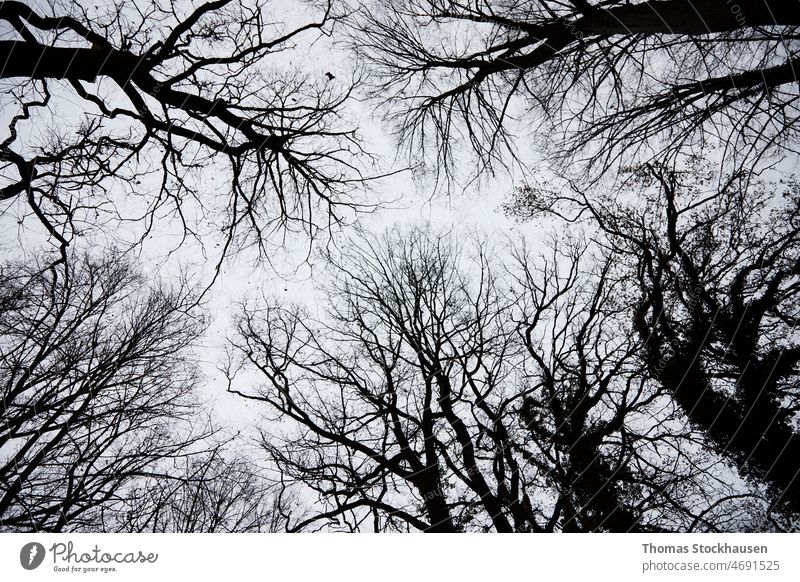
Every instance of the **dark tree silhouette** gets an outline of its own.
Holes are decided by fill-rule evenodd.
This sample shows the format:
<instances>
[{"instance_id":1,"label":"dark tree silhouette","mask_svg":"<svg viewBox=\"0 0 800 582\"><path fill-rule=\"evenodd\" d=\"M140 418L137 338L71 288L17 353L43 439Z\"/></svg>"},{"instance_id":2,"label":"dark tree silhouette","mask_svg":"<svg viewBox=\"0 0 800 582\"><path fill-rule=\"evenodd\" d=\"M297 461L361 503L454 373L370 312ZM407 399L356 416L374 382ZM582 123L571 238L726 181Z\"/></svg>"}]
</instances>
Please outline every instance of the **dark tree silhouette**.
<instances>
[{"instance_id":1,"label":"dark tree silhouette","mask_svg":"<svg viewBox=\"0 0 800 582\"><path fill-rule=\"evenodd\" d=\"M709 147L708 137L720 138L736 157L753 160L776 143L784 144L797 133L798 106L797 73L798 68L797 35L800 13L796 2L765 0L713 0L511 1L406 0L401 2L368 4L355 24L355 47L373 64L375 95L387 104L387 110L412 153L427 142L445 163L444 170L452 169L451 149L456 141L466 140L486 164L506 159L518 150L510 141L515 127L529 140L531 126L540 128L539 139L552 145L569 160L589 160L605 170L620 158L697 146ZM521 129L513 123L522 119Z\"/></svg>"},{"instance_id":2,"label":"dark tree silhouette","mask_svg":"<svg viewBox=\"0 0 800 582\"><path fill-rule=\"evenodd\" d=\"M504 304L489 272L472 286L454 267L455 255L451 246L416 233L395 249L364 238L353 249L348 261L327 257L337 276L330 293L329 320L317 323L299 309L270 306L264 310L246 310L239 324L237 345L246 362L257 367L267 381L263 389L242 394L266 403L282 417L294 421L301 429L281 442L264 433L264 445L287 479L301 482L319 495L324 510L293 526L297 529L334 524L350 529L456 531L468 528L504 531L536 529L525 513L526 484L509 449L499 450L485 434L491 423L505 431L519 431L498 381L506 375L502 360L510 349L510 335L499 327L498 314ZM471 415L468 407L478 399L491 418L477 407Z\"/></svg>"},{"instance_id":3,"label":"dark tree silhouette","mask_svg":"<svg viewBox=\"0 0 800 582\"><path fill-rule=\"evenodd\" d=\"M215 449L208 454L180 460L159 468L161 473L154 471L151 477L137 480L125 490L125 495L119 504L101 507L102 514L98 519L105 531L122 532L225 533L274 532L283 531L287 520L295 509L291 496L273 487L249 461L242 457L230 458L223 449Z\"/></svg>"},{"instance_id":4,"label":"dark tree silhouette","mask_svg":"<svg viewBox=\"0 0 800 582\"><path fill-rule=\"evenodd\" d=\"M297 39L328 34L334 20L327 5L319 10L318 18L288 29L265 2L219 0L197 4L156 0L131 5L121 2L93 9L74 2L39 10L18 1L5 1L0 6L0 19L15 31L11 39L0 40L0 77L6 79L7 95L20 105L2 145L2 201L21 198L62 249L77 233L112 219L142 220L148 232L154 220L169 216L183 226L186 237L223 231L226 250L240 234L239 242L263 245L265 236L278 225L297 223L311 231L339 219L338 206L358 207L353 196L363 178L358 168L365 155L342 109L353 87L300 72L286 62ZM40 134L24 140L19 136L22 125L37 128ZM125 192L136 205L113 204ZM322 221L314 216L321 209Z\"/></svg>"},{"instance_id":5,"label":"dark tree silhouette","mask_svg":"<svg viewBox=\"0 0 800 582\"><path fill-rule=\"evenodd\" d=\"M2 381L0 443L0 529L7 531L54 531L102 528L96 521L97 509L117 502L130 481L146 476L165 460L183 458L202 450L210 431L193 392L198 376L188 350L204 328L203 320L185 311L195 303L187 288L146 285L143 277L118 256L108 255L101 259L72 258L60 269L5 262L0 279L0 366Z\"/></svg>"},{"instance_id":6,"label":"dark tree silhouette","mask_svg":"<svg viewBox=\"0 0 800 582\"><path fill-rule=\"evenodd\" d=\"M737 175L720 184L714 174L691 167L681 172L649 165L637 172L619 202L598 201L577 190L570 195L528 188L520 191L511 208L521 216L554 211L570 221L587 219L596 225L625 275L637 283L638 289L630 297L630 315L644 346L641 354L650 374L659 381L692 423L702 430L718 452L732 459L742 474L769 486L769 496L776 513L797 513L800 469L800 437L797 433L799 352L795 330L798 308L800 188L792 179L774 183L747 174Z\"/></svg>"},{"instance_id":7,"label":"dark tree silhouette","mask_svg":"<svg viewBox=\"0 0 800 582\"><path fill-rule=\"evenodd\" d=\"M585 245L571 245L564 248L556 245L554 254L537 269L534 256L518 255L521 288L525 290L519 328L529 359L525 369L532 380L531 390L524 398L521 414L533 441L546 462L542 467L560 495L551 522L559 518L562 531L640 531L641 509L630 506L637 495L629 495L636 482L630 464L631 450L621 433L627 419L654 400L655 392L647 385L635 360L636 344L631 341L632 331L620 327L617 309L611 304L620 284L607 278L611 263L606 261L595 278L582 271ZM603 447L616 449L612 456Z\"/></svg>"}]
</instances>

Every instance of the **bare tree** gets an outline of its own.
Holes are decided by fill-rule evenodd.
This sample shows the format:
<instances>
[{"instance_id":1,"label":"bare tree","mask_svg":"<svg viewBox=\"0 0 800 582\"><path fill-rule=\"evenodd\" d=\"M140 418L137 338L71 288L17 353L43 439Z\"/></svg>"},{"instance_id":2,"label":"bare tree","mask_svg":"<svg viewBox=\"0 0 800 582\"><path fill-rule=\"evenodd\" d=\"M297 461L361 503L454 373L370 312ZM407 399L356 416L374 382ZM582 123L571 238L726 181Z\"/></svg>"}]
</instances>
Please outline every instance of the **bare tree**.
<instances>
[{"instance_id":1,"label":"bare tree","mask_svg":"<svg viewBox=\"0 0 800 582\"><path fill-rule=\"evenodd\" d=\"M118 504L103 506L98 520L105 531L123 532L224 533L276 532L284 529L287 520L294 510L291 495L274 487L249 460L243 457L230 456L222 448L216 448L209 453L162 464L151 476L134 481L125 491Z\"/></svg>"},{"instance_id":2,"label":"bare tree","mask_svg":"<svg viewBox=\"0 0 800 582\"><path fill-rule=\"evenodd\" d=\"M769 486L769 496L776 513L797 513L800 470L797 427L798 397L797 381L799 358L795 329L798 312L798 210L798 186L792 179L774 183L747 174L736 175L720 184L713 174L692 166L682 172L649 165L635 174L630 194L616 202L600 201L576 189L572 194L522 190L512 208L523 215L553 210L569 221L588 220L595 224L625 275L637 283L638 291L630 297L630 316L643 343L642 357L652 377L656 378L693 423L713 442L716 451L731 458L742 474Z\"/></svg>"},{"instance_id":3,"label":"bare tree","mask_svg":"<svg viewBox=\"0 0 800 582\"><path fill-rule=\"evenodd\" d=\"M606 261L595 275L582 272L586 247L582 244L555 244L553 254L541 261L526 253L517 255L520 276L518 281L524 292L519 329L528 357L524 363L531 385L520 412L543 461L542 470L559 495L551 521L559 520L562 531L640 531L643 512L630 502L639 495L629 495L636 482L630 466L631 443L626 443L620 431L630 417L655 399L655 394L642 375L635 360L636 342L631 341L632 331L621 328L617 310L611 305L621 283L608 278L611 262ZM616 449L617 454L609 455L609 449Z\"/></svg>"},{"instance_id":4,"label":"bare tree","mask_svg":"<svg viewBox=\"0 0 800 582\"><path fill-rule=\"evenodd\" d=\"M156 219L169 216L183 227L185 237L223 232L225 251L235 241L262 246L266 235L278 225L298 224L311 232L340 218L338 207L358 208L353 195L364 177L358 168L365 155L352 127L347 124L344 107L353 84L304 73L286 63L296 40L328 35L333 21L329 3L317 11L317 18L291 28L284 25L267 2L218 0L198 3L147 0L90 7L76 2L56 2L40 9L10 0L0 5L0 18L15 31L11 40L0 40L0 77L12 81L6 94L20 105L1 148L3 183L0 200L13 201L23 196L27 209L61 248L88 226L104 225L109 220L141 220L148 232ZM33 128L33 139L22 140L20 127ZM114 203L124 192L131 199L124 205ZM322 221L314 216L321 209Z\"/></svg>"},{"instance_id":5,"label":"bare tree","mask_svg":"<svg viewBox=\"0 0 800 582\"><path fill-rule=\"evenodd\" d=\"M527 494L517 470L506 466L505 454L480 437L490 419L472 417L464 407L478 398L476 391L489 399L502 398L495 378L503 376L502 358L509 349L509 334L499 328L497 318L502 299L489 274L472 288L453 267L453 248L418 234L396 249L365 240L363 249L353 248L353 260L340 263L329 257L337 276L330 296L342 298L329 304L329 322L314 323L306 312L272 305L264 311L246 311L238 325L238 345L247 362L258 367L268 384L262 389L245 396L265 402L281 416L298 424L301 432L288 435L283 443L264 433L264 446L289 479L304 483L319 495L324 510L293 527L297 529L338 523L348 529L402 530L455 531L470 527L513 531L513 507ZM496 457L513 488L489 484L494 480L483 456ZM517 509L517 529L534 528ZM502 413L494 422L503 423Z\"/></svg>"},{"instance_id":6,"label":"bare tree","mask_svg":"<svg viewBox=\"0 0 800 582\"><path fill-rule=\"evenodd\" d=\"M505 155L515 155L516 144L511 142L518 119L525 121L520 131L530 137L530 127L540 127L540 141L548 142L569 160L590 160L604 170L622 157L703 145L719 137L733 155L754 159L775 144L789 145L797 133L797 33L800 17L795 3L766 0L656 0L630 1L485 0L466 2L455 0L408 0L388 5L376 2L361 9L361 19L354 22L356 48L373 64L375 95L387 104L387 110L411 153L424 144L432 145L446 169L452 168L451 149L456 141L465 140L485 163L507 162Z\"/></svg>"},{"instance_id":7,"label":"bare tree","mask_svg":"<svg viewBox=\"0 0 800 582\"><path fill-rule=\"evenodd\" d=\"M0 427L0 527L5 531L56 531L102 527L95 521L98 507L117 502L127 484L146 475L168 459L181 459L202 451L211 432L193 391L199 379L189 350L204 328L203 318L186 311L196 303L186 287L147 286L142 276L120 257L109 254L100 259L73 258L58 269L7 262L3 265L0 287L0 369L2 373L2 423Z\"/></svg>"}]
</instances>

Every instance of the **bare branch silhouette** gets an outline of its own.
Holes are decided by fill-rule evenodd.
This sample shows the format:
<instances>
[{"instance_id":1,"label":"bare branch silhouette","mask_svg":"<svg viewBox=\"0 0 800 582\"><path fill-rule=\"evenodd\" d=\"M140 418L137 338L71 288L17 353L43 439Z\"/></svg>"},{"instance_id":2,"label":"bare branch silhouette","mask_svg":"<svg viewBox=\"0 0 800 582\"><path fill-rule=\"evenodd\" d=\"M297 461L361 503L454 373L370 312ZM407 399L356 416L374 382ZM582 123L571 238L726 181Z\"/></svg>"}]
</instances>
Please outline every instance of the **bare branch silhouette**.
<instances>
[{"instance_id":1,"label":"bare branch silhouette","mask_svg":"<svg viewBox=\"0 0 800 582\"><path fill-rule=\"evenodd\" d=\"M567 162L585 161L602 172L635 156L649 159L656 154L710 146L717 139L739 163L788 148L797 134L797 33L800 17L793 3L764 0L672 0L577 2L483 0L469 3L455 0L408 0L388 5L373 3L360 8L361 19L354 22L354 47L373 65L374 96L382 102L400 137L412 154L427 148L445 172L455 170L453 154L456 144L466 142L486 166L505 165L518 154L518 145L532 139L552 148Z\"/></svg>"},{"instance_id":2,"label":"bare branch silhouette","mask_svg":"<svg viewBox=\"0 0 800 582\"><path fill-rule=\"evenodd\" d=\"M81 229L75 226L113 228L121 221L141 220L147 234L155 221L167 218L181 226L185 236L222 235L226 252L234 244L252 244L267 254L265 240L273 229L296 225L311 234L341 219L345 206L350 211L362 208L354 196L367 177L360 171L368 157L346 116L345 107L354 86L305 73L285 62L296 41L327 35L334 21L330 5L320 7L313 19L292 28L275 19L272 7L260 0L248 2L213 1L196 5L155 0L133 7L119 1L104 8L54 4L50 14L14 0L1 3L0 19L14 28L16 39L0 41L0 77L15 82L13 95L21 112L12 119L10 136L2 145L2 200L25 196L32 212L62 249ZM48 129L38 141L20 139L17 126L35 123ZM65 98L72 113L51 122ZM124 194L137 205L115 203Z\"/></svg>"}]
</instances>

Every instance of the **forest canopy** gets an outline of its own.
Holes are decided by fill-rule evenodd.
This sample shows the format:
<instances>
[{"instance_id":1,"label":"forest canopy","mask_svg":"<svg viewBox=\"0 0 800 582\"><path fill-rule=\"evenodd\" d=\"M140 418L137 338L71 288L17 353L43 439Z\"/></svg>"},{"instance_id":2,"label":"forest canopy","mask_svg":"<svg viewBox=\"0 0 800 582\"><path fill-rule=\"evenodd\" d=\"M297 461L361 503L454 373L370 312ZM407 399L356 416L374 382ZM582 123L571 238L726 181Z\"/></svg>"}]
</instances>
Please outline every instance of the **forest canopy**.
<instances>
[{"instance_id":1,"label":"forest canopy","mask_svg":"<svg viewBox=\"0 0 800 582\"><path fill-rule=\"evenodd\" d=\"M0 2L0 331L0 531L215 532L331 531L432 532L777 532L800 528L800 183L796 177L800 11L795 1L731 0L251 0L15 1Z\"/></svg>"}]
</instances>

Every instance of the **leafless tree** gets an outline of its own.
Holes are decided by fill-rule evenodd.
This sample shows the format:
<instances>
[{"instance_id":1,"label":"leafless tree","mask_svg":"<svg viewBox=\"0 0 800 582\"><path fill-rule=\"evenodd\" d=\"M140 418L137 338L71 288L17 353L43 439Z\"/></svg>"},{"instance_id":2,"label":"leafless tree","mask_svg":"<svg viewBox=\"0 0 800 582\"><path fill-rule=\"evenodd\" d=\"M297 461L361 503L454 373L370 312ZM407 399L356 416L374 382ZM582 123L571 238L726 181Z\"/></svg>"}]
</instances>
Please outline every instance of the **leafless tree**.
<instances>
[{"instance_id":1,"label":"leafless tree","mask_svg":"<svg viewBox=\"0 0 800 582\"><path fill-rule=\"evenodd\" d=\"M229 457L225 450L218 448L205 455L170 462L147 478L137 480L127 488L119 504L103 506L98 520L105 531L123 532L226 533L281 532L293 510L293 498L276 488L244 457Z\"/></svg>"},{"instance_id":2,"label":"leafless tree","mask_svg":"<svg viewBox=\"0 0 800 582\"><path fill-rule=\"evenodd\" d=\"M360 237L342 254L327 254L327 268L332 273L323 313L317 316L297 306L246 306L237 325L229 374L232 392L267 405L269 421L279 428L262 428L263 447L288 483L303 485L317 496L318 512L289 526L290 531L323 527L385 531L656 531L688 528L694 519L714 529L714 515L697 516L713 502L723 506L721 489L695 455L684 451L673 433L656 428L665 404L657 385L644 375L636 332L615 299L621 282L611 279L609 262L594 270L582 244L554 245L551 256L535 256L521 249L510 263L495 262L488 244L479 242L473 252L457 249L455 239L426 229L412 229L407 233L394 232L379 239ZM248 370L257 374L254 388L243 387ZM673 446L670 467L662 450Z\"/></svg>"},{"instance_id":3,"label":"leafless tree","mask_svg":"<svg viewBox=\"0 0 800 582\"><path fill-rule=\"evenodd\" d=\"M519 327L528 357L524 362L526 377L531 379L530 391L524 398L521 414L543 461L540 467L559 494L552 520L560 519L563 531L639 531L642 517L625 497L635 482L630 465L630 450L620 432L631 415L654 400L655 395L636 368L635 354L636 343L631 341L631 330L620 329L618 312L610 305L620 283L608 279L609 261L602 265L597 277L582 271L585 245L556 245L553 254L542 262L527 253L517 255L520 276L518 281L525 294ZM609 455L603 447L616 449L616 455Z\"/></svg>"},{"instance_id":4,"label":"leafless tree","mask_svg":"<svg viewBox=\"0 0 800 582\"><path fill-rule=\"evenodd\" d=\"M96 518L100 507L117 502L128 484L148 475L168 460L178 461L203 451L212 432L194 391L199 378L191 357L191 347L205 327L202 317L186 310L196 303L187 287L147 284L142 275L118 256L109 254L99 259L73 257L58 268L22 262L3 263L0 290L0 371L2 382L0 438L0 528L5 531L56 531L99 528Z\"/></svg>"},{"instance_id":5,"label":"leafless tree","mask_svg":"<svg viewBox=\"0 0 800 582\"><path fill-rule=\"evenodd\" d=\"M269 306L265 311L246 311L238 325L240 352L265 375L267 386L248 397L266 402L283 417L299 424L301 433L287 435L286 446L264 433L265 448L289 478L304 483L319 495L325 510L294 527L298 529L336 523L348 529L402 530L455 531L470 527L512 531L512 505L519 505L525 496L525 484L489 441L477 442L489 419L472 417L464 407L477 398L475 392L502 399L494 377L506 375L501 360L509 349L509 334L499 328L496 315L502 300L489 274L472 289L452 267L453 249L418 235L394 250L374 244L352 249L355 260L341 265L331 256L331 264L337 271L334 300L329 309L330 324L313 322L308 314L290 307ZM504 484L494 487L491 471L484 466L486 453L499 457L497 469L514 482L514 499ZM528 529L534 524L518 521L517 528Z\"/></svg>"},{"instance_id":6,"label":"leafless tree","mask_svg":"<svg viewBox=\"0 0 800 582\"><path fill-rule=\"evenodd\" d=\"M651 376L658 380L695 426L704 432L718 453L730 457L743 475L768 486L773 509L777 515L798 513L800 440L797 433L798 392L797 384L799 357L795 328L798 304L800 190L794 179L772 182L748 174L736 175L720 183L714 174L692 166L680 172L649 165L635 173L629 192L616 201L598 200L577 189L569 195L526 188L511 207L523 215L545 211L555 212L570 222L587 220L595 224L604 242L616 257L622 273L637 284L638 289L630 298L630 316L643 343L642 357Z\"/></svg>"},{"instance_id":7,"label":"leafless tree","mask_svg":"<svg viewBox=\"0 0 800 582\"><path fill-rule=\"evenodd\" d=\"M797 132L797 34L800 16L795 3L767 0L615 0L611 1L509 0L405 0L401 2L367 4L354 22L355 46L373 66L375 95L386 103L388 113L410 152L418 152L421 146L432 146L445 170L453 167L452 152L455 142L466 141L485 164L508 161L519 145L511 141L516 129L530 142L531 128L568 160L590 161L603 171L621 159L701 146L707 148L719 139L732 157L753 161L776 144L792 149Z\"/></svg>"},{"instance_id":8,"label":"leafless tree","mask_svg":"<svg viewBox=\"0 0 800 582\"><path fill-rule=\"evenodd\" d=\"M2 145L2 201L22 201L61 249L87 228L141 219L148 233L156 219L167 217L182 225L184 236L223 235L224 251L236 242L264 247L266 235L275 227L297 224L311 232L342 217L337 209L358 207L354 194L365 177L359 169L366 156L344 110L354 81L304 73L288 63L295 41L328 35L334 20L330 4L320 6L314 18L294 26L285 26L275 7L262 0L239 2L220 0L197 3L155 0L103 3L55 2L38 8L11 0L0 4L0 18L13 32L0 42L0 78L4 79L6 100L19 104ZM123 194L129 196L125 204L114 204Z\"/></svg>"}]
</instances>

